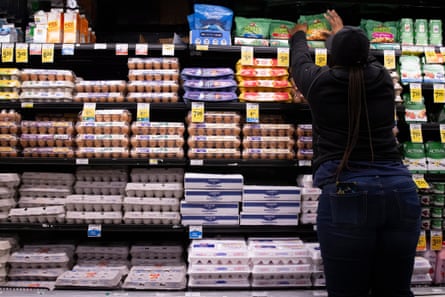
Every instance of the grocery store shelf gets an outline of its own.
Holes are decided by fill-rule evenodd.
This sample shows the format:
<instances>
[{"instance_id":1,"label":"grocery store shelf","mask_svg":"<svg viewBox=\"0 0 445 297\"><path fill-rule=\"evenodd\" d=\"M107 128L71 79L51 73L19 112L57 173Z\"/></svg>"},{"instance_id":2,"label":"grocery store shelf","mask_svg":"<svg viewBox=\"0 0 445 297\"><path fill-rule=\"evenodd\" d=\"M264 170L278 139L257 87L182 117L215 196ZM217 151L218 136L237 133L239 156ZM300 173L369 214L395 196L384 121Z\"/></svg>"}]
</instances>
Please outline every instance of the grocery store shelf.
<instances>
[{"instance_id":1,"label":"grocery store shelf","mask_svg":"<svg viewBox=\"0 0 445 297\"><path fill-rule=\"evenodd\" d=\"M315 232L314 225L310 224L303 224L305 225L291 226L283 226L257 225L235 226L213 225L203 225L203 235L232 235L247 234L255 236L293 236L302 237L305 235L315 236Z\"/></svg>"},{"instance_id":2,"label":"grocery store shelf","mask_svg":"<svg viewBox=\"0 0 445 297\"><path fill-rule=\"evenodd\" d=\"M190 166L199 167L199 166L206 167L262 167L260 168L269 167L298 167L303 169L306 168L310 169L310 162L300 163L304 161L294 160L271 160L249 159L190 159L189 162Z\"/></svg>"},{"instance_id":3,"label":"grocery store shelf","mask_svg":"<svg viewBox=\"0 0 445 297\"><path fill-rule=\"evenodd\" d=\"M186 159L161 159L139 158L65 158L52 158L12 157L10 158L0 158L0 165L72 165L81 165L104 166L168 166L166 167L182 166L186 165Z\"/></svg>"}]
</instances>

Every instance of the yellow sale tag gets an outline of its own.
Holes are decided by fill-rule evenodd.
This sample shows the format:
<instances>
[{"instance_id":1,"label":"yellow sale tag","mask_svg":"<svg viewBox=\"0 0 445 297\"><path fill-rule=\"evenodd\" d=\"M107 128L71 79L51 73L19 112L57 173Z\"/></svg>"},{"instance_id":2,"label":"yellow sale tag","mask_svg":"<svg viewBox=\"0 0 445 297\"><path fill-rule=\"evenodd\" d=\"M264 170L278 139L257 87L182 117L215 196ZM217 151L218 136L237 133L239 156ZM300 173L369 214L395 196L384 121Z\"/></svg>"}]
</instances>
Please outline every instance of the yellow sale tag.
<instances>
[{"instance_id":1,"label":"yellow sale tag","mask_svg":"<svg viewBox=\"0 0 445 297\"><path fill-rule=\"evenodd\" d=\"M421 84L419 83L411 83L410 86L410 93L411 101L414 102L418 103L422 102L422 93Z\"/></svg>"},{"instance_id":2,"label":"yellow sale tag","mask_svg":"<svg viewBox=\"0 0 445 297\"><path fill-rule=\"evenodd\" d=\"M440 124L440 132L441 142L444 143L445 143L445 124Z\"/></svg>"},{"instance_id":3,"label":"yellow sale tag","mask_svg":"<svg viewBox=\"0 0 445 297\"><path fill-rule=\"evenodd\" d=\"M256 103L246 103L246 122L251 123L258 123L259 121L259 105Z\"/></svg>"},{"instance_id":4,"label":"yellow sale tag","mask_svg":"<svg viewBox=\"0 0 445 297\"><path fill-rule=\"evenodd\" d=\"M424 50L425 57L426 63L436 63L437 58L436 53L434 47L426 47Z\"/></svg>"},{"instance_id":5,"label":"yellow sale tag","mask_svg":"<svg viewBox=\"0 0 445 297\"><path fill-rule=\"evenodd\" d=\"M207 45L200 44L196 45L196 50L201 51L208 51L209 47L208 49L208 45Z\"/></svg>"},{"instance_id":6,"label":"yellow sale tag","mask_svg":"<svg viewBox=\"0 0 445 297\"><path fill-rule=\"evenodd\" d=\"M250 66L254 65L254 51L253 47L247 46L242 46L241 49L241 64L246 66Z\"/></svg>"},{"instance_id":7,"label":"yellow sale tag","mask_svg":"<svg viewBox=\"0 0 445 297\"><path fill-rule=\"evenodd\" d=\"M53 63L54 61L54 44L43 44L42 47L42 63Z\"/></svg>"},{"instance_id":8,"label":"yellow sale tag","mask_svg":"<svg viewBox=\"0 0 445 297\"><path fill-rule=\"evenodd\" d=\"M442 244L443 238L442 231L436 230L432 230L431 233L431 242L430 244L431 250L436 251L440 251L442 248Z\"/></svg>"},{"instance_id":9,"label":"yellow sale tag","mask_svg":"<svg viewBox=\"0 0 445 297\"><path fill-rule=\"evenodd\" d=\"M85 121L95 121L95 117L96 105L95 103L84 103L83 109L82 112L82 120Z\"/></svg>"},{"instance_id":10,"label":"yellow sale tag","mask_svg":"<svg viewBox=\"0 0 445 297\"><path fill-rule=\"evenodd\" d=\"M159 163L159 159L149 159L149 165L158 165Z\"/></svg>"},{"instance_id":11,"label":"yellow sale tag","mask_svg":"<svg viewBox=\"0 0 445 297\"><path fill-rule=\"evenodd\" d=\"M174 56L175 48L174 44L163 44L162 47L162 55L165 56Z\"/></svg>"},{"instance_id":12,"label":"yellow sale tag","mask_svg":"<svg viewBox=\"0 0 445 297\"><path fill-rule=\"evenodd\" d=\"M277 48L277 63L279 67L289 67L289 60L290 62L289 53L289 48Z\"/></svg>"},{"instance_id":13,"label":"yellow sale tag","mask_svg":"<svg viewBox=\"0 0 445 297\"><path fill-rule=\"evenodd\" d=\"M142 121L149 122L150 120L150 104L148 103L138 103L137 106L137 121Z\"/></svg>"},{"instance_id":14,"label":"yellow sale tag","mask_svg":"<svg viewBox=\"0 0 445 297\"><path fill-rule=\"evenodd\" d=\"M414 143L423 143L423 138L421 124L410 124L410 131L411 141Z\"/></svg>"},{"instance_id":15,"label":"yellow sale tag","mask_svg":"<svg viewBox=\"0 0 445 297\"><path fill-rule=\"evenodd\" d=\"M10 43L3 43L2 46L1 51L2 49L1 55L2 53L2 63L9 63L13 62L14 56L13 52L14 50L14 44Z\"/></svg>"},{"instance_id":16,"label":"yellow sale tag","mask_svg":"<svg viewBox=\"0 0 445 297\"><path fill-rule=\"evenodd\" d=\"M426 251L427 247L426 240L426 235L424 230L421 230L417 246L416 250L419 251Z\"/></svg>"},{"instance_id":17,"label":"yellow sale tag","mask_svg":"<svg viewBox=\"0 0 445 297\"><path fill-rule=\"evenodd\" d=\"M204 122L204 103L202 102L192 102L192 106L191 110L192 114L192 122L196 123L200 123Z\"/></svg>"},{"instance_id":18,"label":"yellow sale tag","mask_svg":"<svg viewBox=\"0 0 445 297\"><path fill-rule=\"evenodd\" d=\"M17 63L27 63L28 61L28 44L26 43L17 43L16 46L15 50L16 52L15 54Z\"/></svg>"},{"instance_id":19,"label":"yellow sale tag","mask_svg":"<svg viewBox=\"0 0 445 297\"><path fill-rule=\"evenodd\" d=\"M384 66L388 69L395 69L396 67L395 51L393 50L384 50Z\"/></svg>"},{"instance_id":20,"label":"yellow sale tag","mask_svg":"<svg viewBox=\"0 0 445 297\"><path fill-rule=\"evenodd\" d=\"M433 85L434 91L433 103L445 103L445 85L443 84L435 84Z\"/></svg>"},{"instance_id":21,"label":"yellow sale tag","mask_svg":"<svg viewBox=\"0 0 445 297\"><path fill-rule=\"evenodd\" d=\"M412 178L416 185L418 189L429 189L430 187L429 185L422 174L414 174Z\"/></svg>"},{"instance_id":22,"label":"yellow sale tag","mask_svg":"<svg viewBox=\"0 0 445 297\"><path fill-rule=\"evenodd\" d=\"M21 105L22 108L32 108L34 107L33 102L22 102Z\"/></svg>"},{"instance_id":23,"label":"yellow sale tag","mask_svg":"<svg viewBox=\"0 0 445 297\"><path fill-rule=\"evenodd\" d=\"M327 49L325 48L316 48L315 51L315 64L321 67L327 65Z\"/></svg>"}]
</instances>

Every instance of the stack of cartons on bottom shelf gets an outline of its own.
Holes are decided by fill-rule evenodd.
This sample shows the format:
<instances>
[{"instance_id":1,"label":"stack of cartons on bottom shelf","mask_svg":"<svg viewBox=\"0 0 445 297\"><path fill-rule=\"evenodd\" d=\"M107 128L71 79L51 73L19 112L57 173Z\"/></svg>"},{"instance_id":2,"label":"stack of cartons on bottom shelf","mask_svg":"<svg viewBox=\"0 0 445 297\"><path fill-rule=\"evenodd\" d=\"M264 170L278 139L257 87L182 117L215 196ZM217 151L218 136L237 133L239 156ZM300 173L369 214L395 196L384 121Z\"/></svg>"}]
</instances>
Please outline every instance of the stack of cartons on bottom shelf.
<instances>
[{"instance_id":1,"label":"stack of cartons on bottom shelf","mask_svg":"<svg viewBox=\"0 0 445 297\"><path fill-rule=\"evenodd\" d=\"M20 183L20 176L16 173L1 173L0 176L0 221L4 222L8 220L9 213L10 209L16 206L16 201L17 189Z\"/></svg>"}]
</instances>

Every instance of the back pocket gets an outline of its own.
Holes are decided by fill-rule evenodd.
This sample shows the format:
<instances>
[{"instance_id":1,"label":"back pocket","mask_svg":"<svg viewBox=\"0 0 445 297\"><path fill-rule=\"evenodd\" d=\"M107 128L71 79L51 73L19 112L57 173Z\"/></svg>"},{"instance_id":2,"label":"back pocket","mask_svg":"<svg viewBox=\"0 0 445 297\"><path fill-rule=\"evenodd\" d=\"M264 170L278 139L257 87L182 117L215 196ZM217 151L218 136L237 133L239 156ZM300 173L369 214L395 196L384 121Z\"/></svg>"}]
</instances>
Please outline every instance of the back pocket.
<instances>
[{"instance_id":1,"label":"back pocket","mask_svg":"<svg viewBox=\"0 0 445 297\"><path fill-rule=\"evenodd\" d=\"M333 223L338 224L361 225L365 223L367 218L367 208L366 204L367 196L367 192L363 191L359 192L342 194L331 193L329 196Z\"/></svg>"}]
</instances>

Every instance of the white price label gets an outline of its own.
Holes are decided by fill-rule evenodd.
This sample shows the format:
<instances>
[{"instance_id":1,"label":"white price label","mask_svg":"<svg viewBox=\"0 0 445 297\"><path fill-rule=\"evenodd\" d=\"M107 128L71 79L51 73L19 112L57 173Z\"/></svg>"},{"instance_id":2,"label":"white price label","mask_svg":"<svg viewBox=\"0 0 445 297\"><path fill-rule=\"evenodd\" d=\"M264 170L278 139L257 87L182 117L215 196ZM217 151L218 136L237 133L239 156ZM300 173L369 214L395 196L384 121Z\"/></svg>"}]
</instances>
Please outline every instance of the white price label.
<instances>
[{"instance_id":1,"label":"white price label","mask_svg":"<svg viewBox=\"0 0 445 297\"><path fill-rule=\"evenodd\" d=\"M29 54L32 55L41 55L42 53L42 44L38 43L32 43L31 45L30 43L29 50Z\"/></svg>"},{"instance_id":2,"label":"white price label","mask_svg":"<svg viewBox=\"0 0 445 297\"><path fill-rule=\"evenodd\" d=\"M74 55L74 51L75 47L74 44L63 44L62 47L62 55Z\"/></svg>"},{"instance_id":3,"label":"white price label","mask_svg":"<svg viewBox=\"0 0 445 297\"><path fill-rule=\"evenodd\" d=\"M162 56L174 56L175 52L175 48L174 44L163 44L162 47Z\"/></svg>"},{"instance_id":4,"label":"white price label","mask_svg":"<svg viewBox=\"0 0 445 297\"><path fill-rule=\"evenodd\" d=\"M136 44L135 49L135 54L138 55L148 55L148 44L142 43L138 43L140 44Z\"/></svg>"},{"instance_id":5,"label":"white price label","mask_svg":"<svg viewBox=\"0 0 445 297\"><path fill-rule=\"evenodd\" d=\"M254 48L249 46L242 46L241 49L241 64L246 66L250 66L254 65Z\"/></svg>"},{"instance_id":6,"label":"white price label","mask_svg":"<svg viewBox=\"0 0 445 297\"><path fill-rule=\"evenodd\" d=\"M124 55L124 56L128 55L128 44L124 43L118 43L117 45L116 43L115 52L116 50L115 54L118 55Z\"/></svg>"},{"instance_id":7,"label":"white price label","mask_svg":"<svg viewBox=\"0 0 445 297\"><path fill-rule=\"evenodd\" d=\"M105 43L95 43L93 47L95 51L96 50L103 50L107 49L107 44Z\"/></svg>"}]
</instances>

